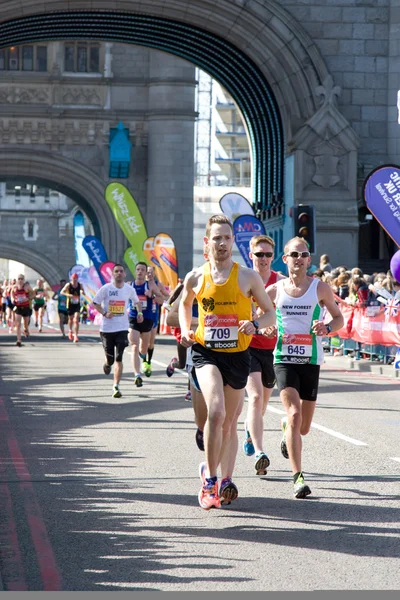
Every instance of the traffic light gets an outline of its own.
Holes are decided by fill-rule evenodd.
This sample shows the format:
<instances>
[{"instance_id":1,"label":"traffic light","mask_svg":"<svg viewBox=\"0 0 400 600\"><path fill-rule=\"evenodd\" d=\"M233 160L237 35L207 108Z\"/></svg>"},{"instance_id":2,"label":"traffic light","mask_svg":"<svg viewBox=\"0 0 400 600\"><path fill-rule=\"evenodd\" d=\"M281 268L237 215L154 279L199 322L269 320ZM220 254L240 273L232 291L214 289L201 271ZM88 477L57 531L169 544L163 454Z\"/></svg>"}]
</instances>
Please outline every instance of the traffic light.
<instances>
[{"instance_id":1,"label":"traffic light","mask_svg":"<svg viewBox=\"0 0 400 600\"><path fill-rule=\"evenodd\" d=\"M292 208L293 210L294 236L296 236L304 238L309 246L310 253L314 255L316 250L315 245L316 232L315 223L315 207L310 205L299 205Z\"/></svg>"}]
</instances>

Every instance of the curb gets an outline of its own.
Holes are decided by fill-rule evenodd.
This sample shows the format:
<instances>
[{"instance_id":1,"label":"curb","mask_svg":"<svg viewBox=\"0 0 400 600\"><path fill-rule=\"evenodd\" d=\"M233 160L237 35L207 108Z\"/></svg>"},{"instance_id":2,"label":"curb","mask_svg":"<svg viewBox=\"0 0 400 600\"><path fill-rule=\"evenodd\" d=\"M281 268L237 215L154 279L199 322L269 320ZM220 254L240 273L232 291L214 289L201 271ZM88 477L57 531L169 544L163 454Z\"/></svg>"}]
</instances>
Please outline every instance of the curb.
<instances>
[{"instance_id":1,"label":"curb","mask_svg":"<svg viewBox=\"0 0 400 600\"><path fill-rule=\"evenodd\" d=\"M389 378L400 379L400 369L394 369L393 365L387 365L363 359L357 360L353 358L347 358L342 356L332 355L325 355L324 365L335 366L345 370L351 370L378 375L389 377Z\"/></svg>"}]
</instances>

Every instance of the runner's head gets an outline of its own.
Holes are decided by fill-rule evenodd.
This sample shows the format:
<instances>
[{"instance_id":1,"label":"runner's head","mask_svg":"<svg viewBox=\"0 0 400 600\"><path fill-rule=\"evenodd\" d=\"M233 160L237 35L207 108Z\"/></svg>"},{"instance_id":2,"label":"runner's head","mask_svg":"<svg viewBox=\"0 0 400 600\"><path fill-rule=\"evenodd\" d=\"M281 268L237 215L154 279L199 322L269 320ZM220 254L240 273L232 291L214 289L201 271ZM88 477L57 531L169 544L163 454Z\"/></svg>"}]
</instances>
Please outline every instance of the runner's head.
<instances>
[{"instance_id":1,"label":"runner's head","mask_svg":"<svg viewBox=\"0 0 400 600\"><path fill-rule=\"evenodd\" d=\"M257 272L262 271L269 271L274 255L275 242L271 237L264 235L259 235L251 238L250 243L250 251L249 255L253 262L253 267Z\"/></svg>"},{"instance_id":2,"label":"runner's head","mask_svg":"<svg viewBox=\"0 0 400 600\"><path fill-rule=\"evenodd\" d=\"M21 289L25 284L25 276L23 274L19 274L17 277L17 284Z\"/></svg>"},{"instance_id":3,"label":"runner's head","mask_svg":"<svg viewBox=\"0 0 400 600\"><path fill-rule=\"evenodd\" d=\"M298 273L302 273L306 274L311 264L311 257L308 244L304 238L298 237L294 237L286 243L284 249L283 260L287 265L289 272Z\"/></svg>"},{"instance_id":4,"label":"runner's head","mask_svg":"<svg viewBox=\"0 0 400 600\"><path fill-rule=\"evenodd\" d=\"M148 265L144 262L140 261L136 264L135 270L136 280L143 282L144 282L147 274Z\"/></svg>"},{"instance_id":5,"label":"runner's head","mask_svg":"<svg viewBox=\"0 0 400 600\"><path fill-rule=\"evenodd\" d=\"M71 278L72 283L76 283L78 281L79 277L77 273L72 273Z\"/></svg>"},{"instance_id":6,"label":"runner's head","mask_svg":"<svg viewBox=\"0 0 400 600\"><path fill-rule=\"evenodd\" d=\"M114 282L117 284L121 284L124 282L126 274L123 265L116 263L113 267L112 271Z\"/></svg>"},{"instance_id":7,"label":"runner's head","mask_svg":"<svg viewBox=\"0 0 400 600\"><path fill-rule=\"evenodd\" d=\"M206 233L204 239L203 238L204 244L203 253L207 255L212 260L219 262L225 261L231 257L234 240L234 235L232 223L228 217L224 215L215 215L210 217L206 226Z\"/></svg>"}]
</instances>

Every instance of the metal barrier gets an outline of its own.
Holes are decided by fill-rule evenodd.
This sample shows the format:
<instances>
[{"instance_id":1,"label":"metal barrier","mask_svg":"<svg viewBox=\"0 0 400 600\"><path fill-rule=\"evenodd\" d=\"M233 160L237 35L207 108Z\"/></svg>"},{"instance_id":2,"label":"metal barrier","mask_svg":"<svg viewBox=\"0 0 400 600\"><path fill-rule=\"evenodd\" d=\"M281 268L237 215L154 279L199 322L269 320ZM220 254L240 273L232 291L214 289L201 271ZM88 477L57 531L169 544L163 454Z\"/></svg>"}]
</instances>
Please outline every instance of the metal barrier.
<instances>
[{"instance_id":1,"label":"metal barrier","mask_svg":"<svg viewBox=\"0 0 400 600\"><path fill-rule=\"evenodd\" d=\"M355 360L368 359L372 362L380 362L384 364L392 364L394 361L398 346L389 346L366 344L349 339L343 339L336 336L332 337L325 337L322 341L324 349L332 355L337 353L342 354L345 356L352 354Z\"/></svg>"}]
</instances>

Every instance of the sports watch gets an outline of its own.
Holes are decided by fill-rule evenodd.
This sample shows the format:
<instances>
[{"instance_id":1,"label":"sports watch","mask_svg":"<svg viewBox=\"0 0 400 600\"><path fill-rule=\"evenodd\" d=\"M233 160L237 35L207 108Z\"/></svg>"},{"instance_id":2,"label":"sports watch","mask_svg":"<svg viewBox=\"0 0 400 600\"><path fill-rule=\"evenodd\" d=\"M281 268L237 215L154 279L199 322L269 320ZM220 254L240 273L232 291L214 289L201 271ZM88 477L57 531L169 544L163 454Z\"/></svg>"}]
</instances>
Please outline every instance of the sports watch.
<instances>
[{"instance_id":1,"label":"sports watch","mask_svg":"<svg viewBox=\"0 0 400 600\"><path fill-rule=\"evenodd\" d=\"M254 320L252 321L251 321L253 325L255 328L255 333L256 335L259 334L259 322L255 320Z\"/></svg>"},{"instance_id":2,"label":"sports watch","mask_svg":"<svg viewBox=\"0 0 400 600\"><path fill-rule=\"evenodd\" d=\"M330 334L332 332L332 328L329 324L325 324L326 329L328 334Z\"/></svg>"}]
</instances>

